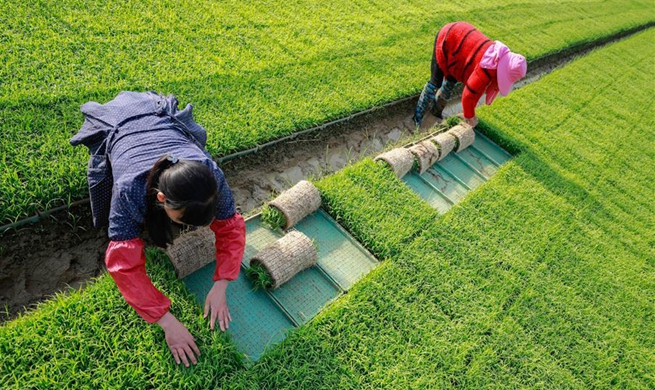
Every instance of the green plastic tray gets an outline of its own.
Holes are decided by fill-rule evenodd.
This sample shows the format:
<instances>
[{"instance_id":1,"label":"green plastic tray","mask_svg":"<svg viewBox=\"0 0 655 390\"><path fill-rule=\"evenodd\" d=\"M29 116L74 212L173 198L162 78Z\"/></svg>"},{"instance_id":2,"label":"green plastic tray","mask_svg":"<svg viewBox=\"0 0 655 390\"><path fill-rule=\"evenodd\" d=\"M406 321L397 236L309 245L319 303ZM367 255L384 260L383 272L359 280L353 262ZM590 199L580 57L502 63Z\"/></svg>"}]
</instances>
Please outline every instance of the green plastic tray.
<instances>
[{"instance_id":1,"label":"green plastic tray","mask_svg":"<svg viewBox=\"0 0 655 390\"><path fill-rule=\"evenodd\" d=\"M314 240L318 247L318 264L321 269L344 290L348 290L351 286L377 266L378 262L372 255L355 240L326 213L321 209L298 223L295 228Z\"/></svg>"},{"instance_id":2,"label":"green plastic tray","mask_svg":"<svg viewBox=\"0 0 655 390\"><path fill-rule=\"evenodd\" d=\"M408 186L422 197L432 207L436 209L442 214L446 212L451 208L455 201L451 200L431 182L417 173L415 172L410 172L403 177L403 179Z\"/></svg>"},{"instance_id":3,"label":"green plastic tray","mask_svg":"<svg viewBox=\"0 0 655 390\"><path fill-rule=\"evenodd\" d=\"M271 296L297 325L302 325L318 313L323 306L340 294L340 289L319 267L312 267L299 273L277 289L267 291ZM247 226L246 250L244 255L243 264L249 267L250 259L266 246L271 244L284 235L283 230L273 231L263 224L258 215L248 220Z\"/></svg>"},{"instance_id":4,"label":"green plastic tray","mask_svg":"<svg viewBox=\"0 0 655 390\"><path fill-rule=\"evenodd\" d=\"M498 170L499 166L511 159L511 155L480 133L476 132L476 138L474 144L459 153L453 153L427 170L424 174L420 175L413 171L403 177L403 181L429 204L441 213L445 213L450 207L464 198L470 190L474 189L492 177Z\"/></svg>"},{"instance_id":5,"label":"green plastic tray","mask_svg":"<svg viewBox=\"0 0 655 390\"><path fill-rule=\"evenodd\" d=\"M285 234L283 230L272 230L262 223L259 215L249 218L246 222L246 244L241 273L236 281L231 282L227 291L230 310L233 320L228 331L237 348L253 361L258 360L263 354L267 347L283 340L290 329L305 323L315 316L328 303L336 298L377 265L378 261L360 245L343 229L323 211L319 210L299 223L296 228L314 240L318 246L318 266L304 270L275 290L255 290L251 281L246 277L244 272L253 256L265 247L273 243ZM211 263L182 280L202 308L206 296L213 284L212 278L215 264Z\"/></svg>"},{"instance_id":6,"label":"green plastic tray","mask_svg":"<svg viewBox=\"0 0 655 390\"><path fill-rule=\"evenodd\" d=\"M287 331L294 327L294 323L270 297L264 290L253 290L252 283L246 278L243 267L238 279L230 283L227 292L230 313L232 318L228 332L238 349L254 361L258 360L268 346L280 342L285 338ZM182 280L189 291L194 295L201 307L203 307L205 298L213 284L212 280L215 264L211 263Z\"/></svg>"}]
</instances>

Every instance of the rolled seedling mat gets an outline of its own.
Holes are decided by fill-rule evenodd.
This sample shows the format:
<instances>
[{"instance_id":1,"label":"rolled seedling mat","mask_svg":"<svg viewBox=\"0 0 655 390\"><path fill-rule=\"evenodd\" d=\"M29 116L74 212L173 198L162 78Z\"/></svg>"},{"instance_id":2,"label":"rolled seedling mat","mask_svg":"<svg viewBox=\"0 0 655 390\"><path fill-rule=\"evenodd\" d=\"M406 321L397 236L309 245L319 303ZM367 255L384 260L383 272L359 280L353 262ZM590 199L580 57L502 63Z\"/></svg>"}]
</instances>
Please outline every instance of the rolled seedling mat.
<instances>
[{"instance_id":1,"label":"rolled seedling mat","mask_svg":"<svg viewBox=\"0 0 655 390\"><path fill-rule=\"evenodd\" d=\"M389 151L377 156L375 159L376 161L380 160L386 162L391 168L395 174L398 178L402 178L406 174L412 169L414 157L412 153L408 149L401 147Z\"/></svg>"},{"instance_id":2,"label":"rolled seedling mat","mask_svg":"<svg viewBox=\"0 0 655 390\"><path fill-rule=\"evenodd\" d=\"M215 260L216 251L215 246L215 233L208 227L204 227L193 231L183 234L174 240L174 242L167 247L167 253L176 271L177 278L181 279L189 275Z\"/></svg>"},{"instance_id":3,"label":"rolled seedling mat","mask_svg":"<svg viewBox=\"0 0 655 390\"><path fill-rule=\"evenodd\" d=\"M456 141L455 137L451 134L447 132L441 133L436 136L431 138L431 140L437 147L439 151L438 161L442 160L454 149Z\"/></svg>"},{"instance_id":4,"label":"rolled seedling mat","mask_svg":"<svg viewBox=\"0 0 655 390\"><path fill-rule=\"evenodd\" d=\"M415 145L410 148L410 152L415 156L419 163L419 173L422 174L435 164L438 160L439 156L439 151L434 143L428 140L419 143Z\"/></svg>"},{"instance_id":5,"label":"rolled seedling mat","mask_svg":"<svg viewBox=\"0 0 655 390\"><path fill-rule=\"evenodd\" d=\"M449 130L447 133L449 133L456 137L458 141L457 146L454 152L459 152L463 150L473 144L475 140L475 133L473 129L470 125L464 123L460 123Z\"/></svg>"},{"instance_id":6,"label":"rolled seedling mat","mask_svg":"<svg viewBox=\"0 0 655 390\"><path fill-rule=\"evenodd\" d=\"M268 204L280 210L284 215L286 219L286 223L284 229L288 229L304 218L318 209L321 205L321 195L317 188L310 182L303 180L291 188L285 191Z\"/></svg>"},{"instance_id":7,"label":"rolled seedling mat","mask_svg":"<svg viewBox=\"0 0 655 390\"><path fill-rule=\"evenodd\" d=\"M250 266L258 264L264 267L271 277L272 283L271 288L276 289L289 280L300 271L313 266L317 264L318 256L317 250L313 242L304 234L298 231L290 231L283 237L263 249L250 259Z\"/></svg>"}]
</instances>

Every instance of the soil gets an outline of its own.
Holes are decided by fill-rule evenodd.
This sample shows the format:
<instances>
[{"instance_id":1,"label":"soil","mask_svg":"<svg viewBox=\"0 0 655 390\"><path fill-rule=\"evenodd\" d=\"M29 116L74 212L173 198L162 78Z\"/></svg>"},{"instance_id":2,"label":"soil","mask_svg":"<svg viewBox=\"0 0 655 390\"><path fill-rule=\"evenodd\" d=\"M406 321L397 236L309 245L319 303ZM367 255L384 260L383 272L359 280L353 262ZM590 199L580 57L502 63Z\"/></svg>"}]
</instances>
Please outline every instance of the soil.
<instances>
[{"instance_id":1,"label":"soil","mask_svg":"<svg viewBox=\"0 0 655 390\"><path fill-rule=\"evenodd\" d=\"M76 206L67 211L59 213L38 223L15 230L8 231L0 236L0 321L5 321L24 311L26 307L30 307L60 291L70 288L80 288L88 281L101 273L104 265L104 252L108 242L106 231L93 228L89 206Z\"/></svg>"},{"instance_id":2,"label":"soil","mask_svg":"<svg viewBox=\"0 0 655 390\"><path fill-rule=\"evenodd\" d=\"M238 210L245 215L253 214L266 202L285 189L304 179L316 179L336 171L365 157L376 155L391 144L401 144L427 131L440 120L428 114L418 132L410 121L417 98L402 100L386 107L341 123L330 125L316 132L303 135L224 162L221 165L235 197ZM95 229L92 225L90 209L87 203L51 214L37 223L0 233L0 323L13 318L56 293L71 288L82 288L84 284L104 271L104 254L108 241L105 229ZM629 31L597 44L580 47L540 59L530 64L528 76L514 87L518 88L537 80L546 74L597 47L624 37L635 31ZM444 111L444 116L450 116L462 111L456 94Z\"/></svg>"},{"instance_id":3,"label":"soil","mask_svg":"<svg viewBox=\"0 0 655 390\"><path fill-rule=\"evenodd\" d=\"M417 133L411 120L412 113L415 103L411 100L380 111L359 117L349 122L332 126L316 133L303 136L265 149L255 153L224 162L221 166L232 189L238 209L243 214L248 214L282 191L307 178L316 179L337 171L350 164L367 156L375 156L390 144L398 143ZM439 120L428 115L419 132L425 133Z\"/></svg>"}]
</instances>

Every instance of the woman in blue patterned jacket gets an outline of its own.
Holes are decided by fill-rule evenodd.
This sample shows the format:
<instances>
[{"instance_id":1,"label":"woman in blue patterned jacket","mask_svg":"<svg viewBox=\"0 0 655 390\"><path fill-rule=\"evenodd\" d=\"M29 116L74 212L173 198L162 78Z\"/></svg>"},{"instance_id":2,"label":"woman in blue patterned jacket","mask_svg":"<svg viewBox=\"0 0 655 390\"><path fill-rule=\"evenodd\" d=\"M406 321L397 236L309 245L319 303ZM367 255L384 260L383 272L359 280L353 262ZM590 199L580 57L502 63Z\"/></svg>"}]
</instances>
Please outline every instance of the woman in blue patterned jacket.
<instances>
[{"instance_id":1,"label":"woman in blue patterned jacket","mask_svg":"<svg viewBox=\"0 0 655 390\"><path fill-rule=\"evenodd\" d=\"M209 225L216 237L216 268L213 278L214 284L205 301L205 317L210 316L210 328L218 321L221 331L227 329L231 320L226 297L227 284L238 276L245 245L245 222L236 211L232 194L222 172L205 149L206 131L193 120L190 104L182 111L177 109L177 100L172 96L165 97L152 92L122 92L114 100L102 105L91 101L81 107L86 119L81 129L71 140L72 145L85 144L91 152L88 175L94 223L97 227L108 224L108 234L111 241L106 251L105 262L108 270L126 300L145 321L159 324L165 331L167 343L176 363L195 363L200 352L190 332L169 312L171 301L154 286L146 274L144 244L140 236L144 227L153 243L164 248L173 238L172 223L200 226Z\"/></svg>"}]
</instances>

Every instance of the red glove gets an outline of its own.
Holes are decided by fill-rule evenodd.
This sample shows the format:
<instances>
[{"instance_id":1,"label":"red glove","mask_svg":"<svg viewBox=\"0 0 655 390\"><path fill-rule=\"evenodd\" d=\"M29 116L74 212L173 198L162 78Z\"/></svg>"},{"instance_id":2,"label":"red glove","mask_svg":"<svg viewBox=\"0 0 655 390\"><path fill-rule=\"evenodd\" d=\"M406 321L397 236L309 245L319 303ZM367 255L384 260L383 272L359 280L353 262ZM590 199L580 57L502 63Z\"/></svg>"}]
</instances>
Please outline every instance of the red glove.
<instances>
[{"instance_id":1,"label":"red glove","mask_svg":"<svg viewBox=\"0 0 655 390\"><path fill-rule=\"evenodd\" d=\"M146 259L144 250L145 244L140 238L124 241L111 241L107 248L105 260L106 266L109 272L126 301L132 306L141 317L149 323L157 322L169 310L171 303L169 299L154 286L146 273L145 265Z\"/></svg>"},{"instance_id":2,"label":"red glove","mask_svg":"<svg viewBox=\"0 0 655 390\"><path fill-rule=\"evenodd\" d=\"M244 218L236 212L233 217L223 220L215 219L210 225L211 230L215 233L216 259L216 268L213 278L214 282L223 279L232 281L238 278L241 263L245 248L246 231Z\"/></svg>"}]
</instances>

